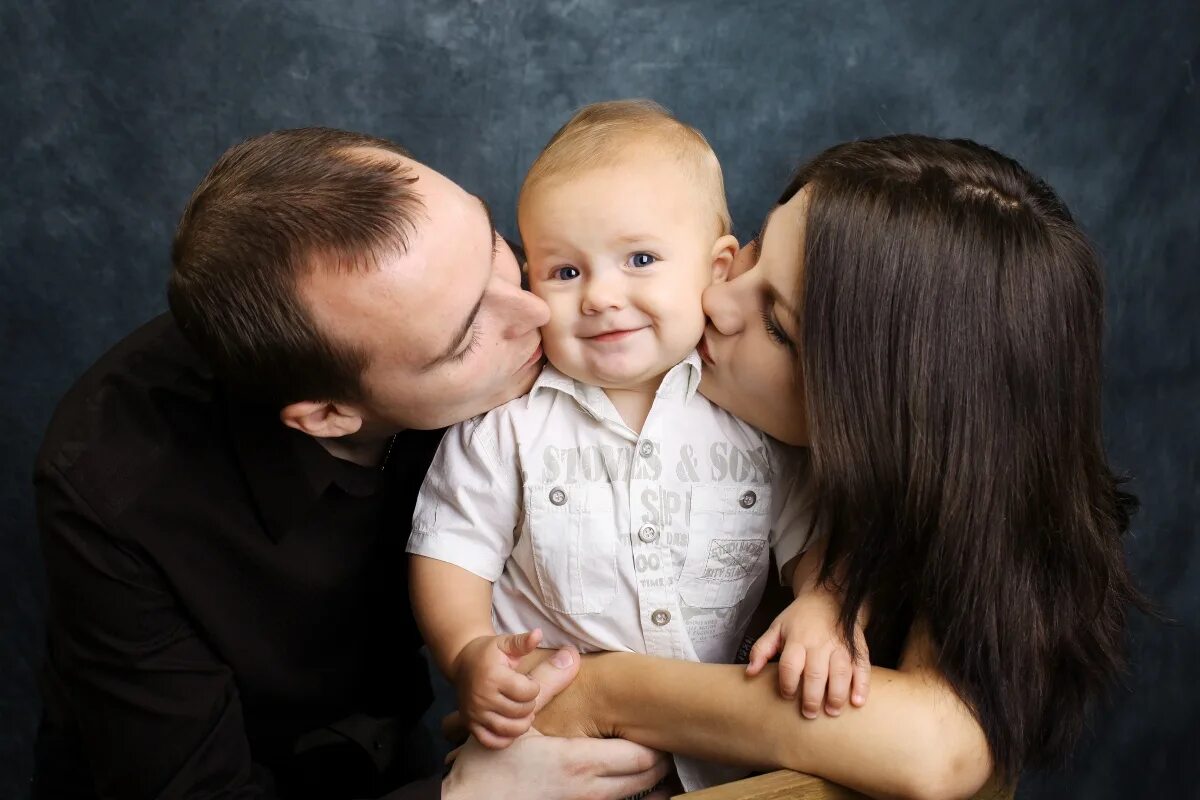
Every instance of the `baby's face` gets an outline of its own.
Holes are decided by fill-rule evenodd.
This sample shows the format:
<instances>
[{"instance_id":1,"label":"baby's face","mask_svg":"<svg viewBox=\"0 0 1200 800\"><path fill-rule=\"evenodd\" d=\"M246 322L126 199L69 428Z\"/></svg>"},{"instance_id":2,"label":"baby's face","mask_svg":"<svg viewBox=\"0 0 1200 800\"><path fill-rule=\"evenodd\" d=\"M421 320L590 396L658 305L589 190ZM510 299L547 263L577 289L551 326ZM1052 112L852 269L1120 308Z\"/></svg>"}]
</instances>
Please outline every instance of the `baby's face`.
<instances>
[{"instance_id":1,"label":"baby's face","mask_svg":"<svg viewBox=\"0 0 1200 800\"><path fill-rule=\"evenodd\" d=\"M542 330L544 352L552 364L564 374L590 384L613 389L633 389L652 386L695 347L705 328L700 295L713 279L713 262L719 233L712 206L689 181L689 169L673 157L652 153L631 157L617 165L597 167L568 178L553 178L533 188L522 200L519 219L532 291L550 304L550 321Z\"/></svg>"}]
</instances>

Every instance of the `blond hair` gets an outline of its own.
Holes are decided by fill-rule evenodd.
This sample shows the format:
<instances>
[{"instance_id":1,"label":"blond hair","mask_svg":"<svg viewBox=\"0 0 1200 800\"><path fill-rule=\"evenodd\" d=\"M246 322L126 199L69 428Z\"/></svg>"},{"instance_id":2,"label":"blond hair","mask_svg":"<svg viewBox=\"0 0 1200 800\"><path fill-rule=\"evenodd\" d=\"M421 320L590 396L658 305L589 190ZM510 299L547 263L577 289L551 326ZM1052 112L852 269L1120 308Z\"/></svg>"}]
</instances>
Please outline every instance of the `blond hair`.
<instances>
[{"instance_id":1,"label":"blond hair","mask_svg":"<svg viewBox=\"0 0 1200 800\"><path fill-rule=\"evenodd\" d=\"M535 160L526 176L519 195L519 205L536 186L558 177L614 164L627 156L631 145L655 145L676 157L692 171L697 190L707 192L720 226L720 235L731 233L731 225L720 164L708 141L697 129L678 120L664 107L649 99L629 99L595 103L582 108L556 132Z\"/></svg>"}]
</instances>

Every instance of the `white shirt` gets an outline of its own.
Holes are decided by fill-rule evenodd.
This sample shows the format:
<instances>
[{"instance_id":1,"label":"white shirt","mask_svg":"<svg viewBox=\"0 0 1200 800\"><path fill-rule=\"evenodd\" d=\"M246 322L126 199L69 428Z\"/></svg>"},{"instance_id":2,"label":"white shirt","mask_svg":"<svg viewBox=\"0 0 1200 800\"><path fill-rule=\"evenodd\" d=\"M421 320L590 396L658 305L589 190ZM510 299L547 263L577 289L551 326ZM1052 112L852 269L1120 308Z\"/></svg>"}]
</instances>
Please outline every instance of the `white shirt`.
<instances>
[{"instance_id":1,"label":"white shirt","mask_svg":"<svg viewBox=\"0 0 1200 800\"><path fill-rule=\"evenodd\" d=\"M701 362L695 352L664 376L640 436L627 426L603 390L577 381L547 365L528 395L448 430L418 496L408 551L455 564L493 582L493 620L499 634L543 628L545 648L572 644L582 651L626 651L708 662L732 662L766 581L769 544L780 567L803 551L809 525L800 478L805 451L786 447L711 403L697 392Z\"/></svg>"},{"instance_id":2,"label":"white shirt","mask_svg":"<svg viewBox=\"0 0 1200 800\"><path fill-rule=\"evenodd\" d=\"M806 451L785 446L716 406L698 392L702 363L695 352L664 376L640 435L627 426L602 388L578 382L547 365L527 395L448 430L418 496L408 551L454 564L493 582L493 623L498 634L543 628L543 647L573 645L582 651L629 651L704 662L732 662L766 582L771 547L781 568L803 551L810 525L801 478L807 466ZM685 759L676 760L688 791L731 776Z\"/></svg>"}]
</instances>

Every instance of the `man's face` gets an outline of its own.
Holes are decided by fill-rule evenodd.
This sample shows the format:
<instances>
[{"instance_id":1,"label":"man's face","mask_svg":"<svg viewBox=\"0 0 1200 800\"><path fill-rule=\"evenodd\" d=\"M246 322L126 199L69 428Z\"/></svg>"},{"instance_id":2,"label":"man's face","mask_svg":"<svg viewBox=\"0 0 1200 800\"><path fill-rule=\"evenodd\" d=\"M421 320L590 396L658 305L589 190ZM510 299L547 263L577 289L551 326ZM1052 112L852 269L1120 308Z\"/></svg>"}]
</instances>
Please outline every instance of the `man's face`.
<instances>
[{"instance_id":1,"label":"man's face","mask_svg":"<svg viewBox=\"0 0 1200 800\"><path fill-rule=\"evenodd\" d=\"M538 328L549 319L546 303L520 288L520 270L513 254L495 230L484 202L432 169L404 158L417 180L413 187L424 203L405 255L382 257L374 266L358 271L315 269L300 283L299 291L325 334L366 351L368 364L362 376L363 400L355 405L364 419L364 431L384 433L406 428L435 429L476 416L527 392L539 373L542 356ZM382 152L380 158L403 158Z\"/></svg>"},{"instance_id":2,"label":"man's face","mask_svg":"<svg viewBox=\"0 0 1200 800\"><path fill-rule=\"evenodd\" d=\"M689 354L703 333L705 321L700 296L712 280L716 219L689 179L689 173L672 158L652 151L632 154L620 163L601 167L536 186L522 199L520 217L532 290L551 306L550 322L542 330L544 347L551 363L566 375L590 384L613 389L653 388L662 375Z\"/></svg>"}]
</instances>

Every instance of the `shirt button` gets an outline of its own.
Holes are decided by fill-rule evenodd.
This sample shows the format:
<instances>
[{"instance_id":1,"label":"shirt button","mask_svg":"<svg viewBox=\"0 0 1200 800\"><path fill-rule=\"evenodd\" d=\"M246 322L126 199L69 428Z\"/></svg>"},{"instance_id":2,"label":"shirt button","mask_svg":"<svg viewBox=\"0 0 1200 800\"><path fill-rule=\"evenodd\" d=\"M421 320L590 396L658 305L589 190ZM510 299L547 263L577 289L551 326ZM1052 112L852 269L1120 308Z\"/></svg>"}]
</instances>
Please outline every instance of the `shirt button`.
<instances>
[{"instance_id":1,"label":"shirt button","mask_svg":"<svg viewBox=\"0 0 1200 800\"><path fill-rule=\"evenodd\" d=\"M653 455L654 449L653 443L648 440L643 440L639 447L639 452L642 457L648 458Z\"/></svg>"},{"instance_id":2,"label":"shirt button","mask_svg":"<svg viewBox=\"0 0 1200 800\"><path fill-rule=\"evenodd\" d=\"M661 627L666 625L670 622L671 618L670 612L664 609L654 610L651 616L651 621L656 625Z\"/></svg>"},{"instance_id":3,"label":"shirt button","mask_svg":"<svg viewBox=\"0 0 1200 800\"><path fill-rule=\"evenodd\" d=\"M553 487L549 493L549 499L552 504L556 506L561 506L565 504L567 500L566 492L561 487Z\"/></svg>"},{"instance_id":4,"label":"shirt button","mask_svg":"<svg viewBox=\"0 0 1200 800\"><path fill-rule=\"evenodd\" d=\"M747 491L741 495L739 502L742 507L746 509L750 509L756 504L757 498L755 491Z\"/></svg>"},{"instance_id":5,"label":"shirt button","mask_svg":"<svg viewBox=\"0 0 1200 800\"><path fill-rule=\"evenodd\" d=\"M638 533L639 539L644 543L652 543L658 538L659 532L658 527L648 524L641 527Z\"/></svg>"}]
</instances>

